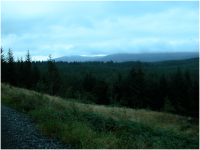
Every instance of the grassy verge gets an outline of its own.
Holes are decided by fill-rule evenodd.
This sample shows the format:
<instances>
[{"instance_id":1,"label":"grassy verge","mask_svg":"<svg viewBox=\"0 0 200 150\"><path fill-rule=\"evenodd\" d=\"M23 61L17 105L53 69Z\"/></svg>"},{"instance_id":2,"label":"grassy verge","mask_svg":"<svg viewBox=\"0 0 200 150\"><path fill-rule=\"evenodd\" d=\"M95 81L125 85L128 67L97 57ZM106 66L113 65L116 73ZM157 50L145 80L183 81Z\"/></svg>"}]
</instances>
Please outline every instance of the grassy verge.
<instances>
[{"instance_id":1,"label":"grassy verge","mask_svg":"<svg viewBox=\"0 0 200 150\"><path fill-rule=\"evenodd\" d=\"M65 143L73 145L77 148L86 149L138 149L136 148L145 149L180 149L184 148L195 149L199 149L199 124L190 123L187 118L170 114L150 111L142 110L137 110L114 107L101 106L97 105L79 103L72 100L65 100L58 97L53 97L45 94L41 94L36 92L20 88L13 87L7 84L1 84L1 103L10 105L23 113L27 113L35 118L40 120L39 125L35 127L43 132L48 136L56 137L56 138Z\"/></svg>"}]
</instances>

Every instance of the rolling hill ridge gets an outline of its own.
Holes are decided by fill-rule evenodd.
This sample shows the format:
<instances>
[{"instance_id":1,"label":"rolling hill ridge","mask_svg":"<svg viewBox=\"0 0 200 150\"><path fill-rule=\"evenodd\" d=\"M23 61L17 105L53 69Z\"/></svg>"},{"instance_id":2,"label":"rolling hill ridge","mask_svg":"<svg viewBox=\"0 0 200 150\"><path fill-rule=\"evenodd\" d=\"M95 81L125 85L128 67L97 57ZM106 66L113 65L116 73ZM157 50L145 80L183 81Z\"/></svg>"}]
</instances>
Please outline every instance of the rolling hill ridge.
<instances>
[{"instance_id":1,"label":"rolling hill ridge","mask_svg":"<svg viewBox=\"0 0 200 150\"><path fill-rule=\"evenodd\" d=\"M57 62L58 61L65 61L72 62L76 61L80 62L91 61L101 61L105 62L110 61L118 62L133 61L150 62L162 61L167 60L177 60L193 58L199 57L199 52L177 52L173 53L143 53L139 54L127 53L123 53L113 54L105 56L88 57L76 55L70 56L65 56L53 59Z\"/></svg>"}]
</instances>

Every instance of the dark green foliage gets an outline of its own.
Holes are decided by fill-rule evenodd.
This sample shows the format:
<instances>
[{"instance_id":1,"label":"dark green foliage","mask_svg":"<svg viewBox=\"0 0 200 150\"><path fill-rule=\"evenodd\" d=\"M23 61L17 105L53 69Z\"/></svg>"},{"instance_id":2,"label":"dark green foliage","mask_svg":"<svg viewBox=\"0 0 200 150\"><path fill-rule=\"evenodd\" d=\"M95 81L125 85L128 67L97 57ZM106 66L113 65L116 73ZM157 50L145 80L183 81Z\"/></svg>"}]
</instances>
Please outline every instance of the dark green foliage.
<instances>
[{"instance_id":1,"label":"dark green foliage","mask_svg":"<svg viewBox=\"0 0 200 150\"><path fill-rule=\"evenodd\" d=\"M55 64L55 63L54 59L53 61L51 55L49 55L49 59L47 63L47 75L46 73L47 85L49 90L49 94L54 95L58 94L60 91L61 80L60 77L59 72Z\"/></svg>"},{"instance_id":2,"label":"dark green foliage","mask_svg":"<svg viewBox=\"0 0 200 150\"><path fill-rule=\"evenodd\" d=\"M131 69L128 76L127 81L127 91L128 91L127 95L129 95L129 100L128 104L133 108L145 108L150 107L151 104L151 100L149 99L150 89L148 89L147 79L142 66L141 67L141 62L139 62L137 70L134 68Z\"/></svg>"},{"instance_id":3,"label":"dark green foliage","mask_svg":"<svg viewBox=\"0 0 200 150\"><path fill-rule=\"evenodd\" d=\"M41 93L45 93L47 90L46 84L42 81L44 80L39 80L36 85L36 89L35 87L36 91L37 91Z\"/></svg>"},{"instance_id":4,"label":"dark green foliage","mask_svg":"<svg viewBox=\"0 0 200 150\"><path fill-rule=\"evenodd\" d=\"M89 123L88 124L92 130L93 129L95 131L100 132L104 131L106 127L104 126L106 125L105 118L101 115L96 114L92 114L88 112L84 112L83 114L82 112L82 118L84 118L83 121L85 120Z\"/></svg>"},{"instance_id":5,"label":"dark green foliage","mask_svg":"<svg viewBox=\"0 0 200 150\"><path fill-rule=\"evenodd\" d=\"M146 77L140 62L139 62L137 74L137 83L138 87L137 92L137 98L139 102L138 104L138 108L146 108L148 105L148 99L149 99L147 95L148 91L147 86Z\"/></svg>"},{"instance_id":6,"label":"dark green foliage","mask_svg":"<svg viewBox=\"0 0 200 150\"><path fill-rule=\"evenodd\" d=\"M85 101L85 103L95 103L93 104L97 103L96 97L92 94L90 92L86 92L82 91L82 102Z\"/></svg>"},{"instance_id":7,"label":"dark green foliage","mask_svg":"<svg viewBox=\"0 0 200 150\"><path fill-rule=\"evenodd\" d=\"M7 65L6 74L6 78L5 82L7 82L11 84L12 85L16 86L17 78L16 69L16 65L14 61L14 57L11 49L9 47L8 53L6 59Z\"/></svg>"},{"instance_id":8,"label":"dark green foliage","mask_svg":"<svg viewBox=\"0 0 200 150\"><path fill-rule=\"evenodd\" d=\"M92 91L96 83L96 79L92 76L92 72L88 73L90 74L87 73L84 78L83 81L83 87L85 91L90 92Z\"/></svg>"},{"instance_id":9,"label":"dark green foliage","mask_svg":"<svg viewBox=\"0 0 200 150\"><path fill-rule=\"evenodd\" d=\"M39 82L40 78L40 72L37 65L35 65L37 64L33 62L32 65L33 63L33 67L31 76L31 80L32 86L31 84L32 89L36 89L37 83Z\"/></svg>"},{"instance_id":10,"label":"dark green foliage","mask_svg":"<svg viewBox=\"0 0 200 150\"><path fill-rule=\"evenodd\" d=\"M29 96L26 95L22 93L18 93L20 94L13 95L11 96L13 100L12 105L13 106L20 111L24 111L26 112L37 109L42 109L48 102L48 98L41 94L36 94Z\"/></svg>"},{"instance_id":11,"label":"dark green foliage","mask_svg":"<svg viewBox=\"0 0 200 150\"><path fill-rule=\"evenodd\" d=\"M173 106L175 107L175 111L182 115L186 115L187 111L188 111L187 108L189 100L189 91L190 90L186 90L186 82L184 82L184 77L182 71L180 70L180 66L178 66L176 72L173 74L170 86L170 97L169 97L171 101ZM187 97L188 99L186 99Z\"/></svg>"},{"instance_id":12,"label":"dark green foliage","mask_svg":"<svg viewBox=\"0 0 200 150\"><path fill-rule=\"evenodd\" d=\"M165 101L164 102L164 106L162 110L165 112L173 113L175 111L174 107L171 102L168 98L167 95L164 99Z\"/></svg>"},{"instance_id":13,"label":"dark green foliage","mask_svg":"<svg viewBox=\"0 0 200 150\"><path fill-rule=\"evenodd\" d=\"M18 86L21 87L25 87L26 81L25 83L26 79L25 81L25 74L24 76L25 72L24 64L22 56L20 60L18 58L17 65L18 68L16 69L18 69L17 74L18 78L17 83L18 81Z\"/></svg>"},{"instance_id":14,"label":"dark green foliage","mask_svg":"<svg viewBox=\"0 0 200 150\"><path fill-rule=\"evenodd\" d=\"M133 67L129 73L127 80L127 89L128 93L127 94L129 98L128 104L133 108L137 108L138 102L137 95L138 97L138 91L139 87L138 86L137 73L136 71Z\"/></svg>"},{"instance_id":15,"label":"dark green foliage","mask_svg":"<svg viewBox=\"0 0 200 150\"><path fill-rule=\"evenodd\" d=\"M147 77L147 90L146 88L147 93L146 94L148 98L147 101L147 105L146 109L154 110L158 111L158 108L162 108L163 104L163 102L161 98L160 99L161 95L159 92L160 91L159 86L159 81L152 77L148 76Z\"/></svg>"},{"instance_id":16,"label":"dark green foliage","mask_svg":"<svg viewBox=\"0 0 200 150\"><path fill-rule=\"evenodd\" d=\"M190 110L189 115L194 116L194 117L199 118L199 81L197 77L193 82L193 85L191 89L191 97L190 106Z\"/></svg>"},{"instance_id":17,"label":"dark green foliage","mask_svg":"<svg viewBox=\"0 0 200 150\"><path fill-rule=\"evenodd\" d=\"M7 66L6 59L3 53L3 49L1 46L1 82L6 82Z\"/></svg>"},{"instance_id":18,"label":"dark green foliage","mask_svg":"<svg viewBox=\"0 0 200 150\"><path fill-rule=\"evenodd\" d=\"M31 87L32 82L31 77L32 72L30 71L32 71L31 58L29 51L29 49L25 58L24 67L23 75L23 79L26 84L25 84L27 89L30 89Z\"/></svg>"},{"instance_id":19,"label":"dark green foliage","mask_svg":"<svg viewBox=\"0 0 200 150\"><path fill-rule=\"evenodd\" d=\"M117 98L114 100L116 100L116 104L113 105L121 105L119 104L123 103L123 97L124 91L125 89L123 85L125 85L121 82L124 82L122 80L122 76L120 72L118 74L117 80L114 85L114 95L115 97L113 98Z\"/></svg>"},{"instance_id":20,"label":"dark green foliage","mask_svg":"<svg viewBox=\"0 0 200 150\"><path fill-rule=\"evenodd\" d=\"M165 102L165 98L171 93L169 93L169 89L168 85L169 87L168 82L166 76L163 71L160 78L159 87L159 91L158 89L159 93L155 93L158 95L159 99L159 103L161 108L163 107Z\"/></svg>"},{"instance_id":21,"label":"dark green foliage","mask_svg":"<svg viewBox=\"0 0 200 150\"><path fill-rule=\"evenodd\" d=\"M99 80L96 82L95 88L94 86L93 93L95 94L97 101L98 104L102 104L107 105L109 104L109 101L107 97L107 91L108 87L107 83L103 82L105 81Z\"/></svg>"},{"instance_id":22,"label":"dark green foliage","mask_svg":"<svg viewBox=\"0 0 200 150\"><path fill-rule=\"evenodd\" d=\"M169 131L158 129L151 128L151 127L145 124L141 123L133 122L115 121L114 119L110 118L106 118L101 115L87 112L82 112L81 115L82 120L80 121L85 121L90 127L92 129L97 132L105 132L109 133L110 132L114 132L118 138L123 138L127 140L137 140L140 136L140 138L144 138L149 145L147 146L150 147L155 147L154 143L155 144L159 147L165 149L174 149L195 148L199 149L199 145L197 140L193 140L183 135L178 135L171 131Z\"/></svg>"},{"instance_id":23,"label":"dark green foliage","mask_svg":"<svg viewBox=\"0 0 200 150\"><path fill-rule=\"evenodd\" d=\"M64 98L76 98L80 101L86 103L93 103L116 106L120 106L120 105L137 109L149 109L157 111L166 111L177 114L196 117L198 118L199 114L199 58L195 58L183 60L175 60L156 62L129 62L117 63L110 61L106 63L97 61L93 62L55 62L50 55L48 61L43 61L31 62L29 50L24 61L22 59L14 63L14 57L11 50L9 49L7 58L2 54L3 50L1 47L1 54L2 72L1 76L2 82L7 82L14 86L24 87L53 95L60 96Z\"/></svg>"}]
</instances>

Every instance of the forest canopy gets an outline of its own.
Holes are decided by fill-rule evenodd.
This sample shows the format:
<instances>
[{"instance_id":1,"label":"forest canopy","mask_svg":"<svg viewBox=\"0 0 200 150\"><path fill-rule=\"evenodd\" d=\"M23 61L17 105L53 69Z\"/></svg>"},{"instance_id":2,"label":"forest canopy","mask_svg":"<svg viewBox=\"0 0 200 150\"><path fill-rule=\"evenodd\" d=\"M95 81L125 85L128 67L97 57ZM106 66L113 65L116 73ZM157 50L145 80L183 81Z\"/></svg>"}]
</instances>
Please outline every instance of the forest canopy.
<instances>
[{"instance_id":1,"label":"forest canopy","mask_svg":"<svg viewBox=\"0 0 200 150\"><path fill-rule=\"evenodd\" d=\"M71 98L76 99L84 103L92 103L104 105L112 105L129 107L135 109L146 109L158 111L163 111L186 116L199 117L199 58L194 58L182 60L175 60L151 62L129 61L120 63L111 61L103 62L104 61L76 62L70 62L64 61L55 62L50 54L47 61L31 61L31 55L28 51L23 61L23 58L15 60L11 49L9 49L7 55L3 54L3 50L1 47L1 82L15 86L25 88L66 98Z\"/></svg>"}]
</instances>

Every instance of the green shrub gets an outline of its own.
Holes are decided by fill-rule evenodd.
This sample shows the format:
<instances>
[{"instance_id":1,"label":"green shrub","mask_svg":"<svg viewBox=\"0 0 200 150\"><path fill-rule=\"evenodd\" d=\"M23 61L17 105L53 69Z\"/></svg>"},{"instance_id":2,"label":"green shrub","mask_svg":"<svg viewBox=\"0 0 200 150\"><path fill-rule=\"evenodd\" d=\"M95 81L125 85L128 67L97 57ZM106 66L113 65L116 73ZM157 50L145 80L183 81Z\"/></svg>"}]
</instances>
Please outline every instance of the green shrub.
<instances>
[{"instance_id":1,"label":"green shrub","mask_svg":"<svg viewBox=\"0 0 200 150\"><path fill-rule=\"evenodd\" d=\"M173 112L175 111L174 105L173 107L171 103L171 102L168 97L165 97L165 102L163 110L165 112L170 112L168 113Z\"/></svg>"},{"instance_id":2,"label":"green shrub","mask_svg":"<svg viewBox=\"0 0 200 150\"><path fill-rule=\"evenodd\" d=\"M61 121L54 119L45 119L47 120L40 121L39 126L40 130L42 131L48 136L55 137L53 136L60 137L61 135L61 134L64 130L64 125Z\"/></svg>"}]
</instances>

